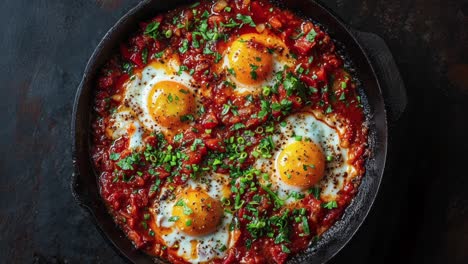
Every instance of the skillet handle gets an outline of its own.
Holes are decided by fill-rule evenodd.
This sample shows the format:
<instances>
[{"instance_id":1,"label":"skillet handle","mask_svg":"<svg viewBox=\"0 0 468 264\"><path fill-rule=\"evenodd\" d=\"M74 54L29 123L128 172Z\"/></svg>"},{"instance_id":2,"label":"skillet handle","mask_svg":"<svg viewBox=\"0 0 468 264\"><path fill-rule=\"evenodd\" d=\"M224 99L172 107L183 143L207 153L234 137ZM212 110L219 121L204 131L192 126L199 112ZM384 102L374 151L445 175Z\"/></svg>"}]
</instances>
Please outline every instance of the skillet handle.
<instances>
[{"instance_id":1,"label":"skillet handle","mask_svg":"<svg viewBox=\"0 0 468 264\"><path fill-rule=\"evenodd\" d=\"M367 54L377 76L381 87L388 114L389 120L391 122L397 122L405 110L407 103L407 96L405 86L393 57L388 47L382 38L375 34L353 30L352 31L354 35Z\"/></svg>"}]
</instances>

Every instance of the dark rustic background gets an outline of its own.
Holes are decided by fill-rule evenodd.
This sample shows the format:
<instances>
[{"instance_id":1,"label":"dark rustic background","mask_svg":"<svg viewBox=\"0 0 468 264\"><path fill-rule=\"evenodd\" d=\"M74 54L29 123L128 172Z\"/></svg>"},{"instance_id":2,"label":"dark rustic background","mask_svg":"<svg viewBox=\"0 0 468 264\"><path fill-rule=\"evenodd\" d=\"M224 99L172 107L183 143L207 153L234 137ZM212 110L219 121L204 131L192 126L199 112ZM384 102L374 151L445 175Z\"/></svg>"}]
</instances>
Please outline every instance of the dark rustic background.
<instances>
[{"instance_id":1,"label":"dark rustic background","mask_svg":"<svg viewBox=\"0 0 468 264\"><path fill-rule=\"evenodd\" d=\"M352 27L380 35L389 45L406 85L409 98L407 110L400 121L392 124L388 165L378 198L366 221L347 247L330 263L441 263L468 263L468 140L468 1L426 0L323 0L324 4L334 10ZM72 171L71 156L70 119L74 94L87 61L98 42L109 28L138 1L110 0L47 0L5 0L0 2L0 102L0 141L1 147L0 174L0 263L123 263L123 261L104 240L73 200L69 186Z\"/></svg>"}]
</instances>

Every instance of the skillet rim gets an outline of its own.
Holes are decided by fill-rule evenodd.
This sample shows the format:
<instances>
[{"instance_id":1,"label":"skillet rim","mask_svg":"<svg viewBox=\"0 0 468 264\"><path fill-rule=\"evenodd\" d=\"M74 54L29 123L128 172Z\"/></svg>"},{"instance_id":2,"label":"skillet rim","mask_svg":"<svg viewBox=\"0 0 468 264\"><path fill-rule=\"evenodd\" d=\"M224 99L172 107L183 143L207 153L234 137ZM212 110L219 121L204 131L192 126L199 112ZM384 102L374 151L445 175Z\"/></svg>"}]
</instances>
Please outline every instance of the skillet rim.
<instances>
[{"instance_id":1,"label":"skillet rim","mask_svg":"<svg viewBox=\"0 0 468 264\"><path fill-rule=\"evenodd\" d=\"M358 223L353 230L341 243L332 254L330 254L322 260L322 263L326 263L335 256L351 241L366 219L372 208L378 194L385 170L388 152L388 117L385 99L383 95L381 81L375 70L374 66L367 53L356 37L352 30L334 11L327 7L319 0L305 0L318 6L328 14L334 21L338 23L347 34L346 35L351 38L353 43L357 46L366 63L369 67L371 75L375 82L378 91L379 99L382 103L383 107L383 115L382 119L384 128L381 132L383 133L383 142L379 142L382 144L382 163L380 168L377 168L377 180L374 191L367 195L370 199ZM347 209L352 206L361 191L362 182L365 177L369 177L367 170L368 170L367 166L368 160L366 160L366 173L362 176L361 181L358 187L358 192L352 199L351 203L345 208L345 212L341 215L339 219L334 222L330 228L325 231L326 234L331 228L336 227L336 223L343 219L348 210ZM308 249L305 251L306 255L313 246L314 245L309 245ZM368 141L371 140L371 135L369 135ZM370 118L366 115L367 122ZM375 142L371 142L371 144L378 144ZM375 153L369 155L374 157ZM346 53L346 55L351 57L351 55ZM369 124L375 126L377 124ZM337 39L331 38L335 41ZM373 150L376 149L374 145ZM367 113L369 116L371 113ZM376 126L374 129L377 130Z\"/></svg>"},{"instance_id":2,"label":"skillet rim","mask_svg":"<svg viewBox=\"0 0 468 264\"><path fill-rule=\"evenodd\" d=\"M96 67L100 56L108 41L118 29L124 26L126 21L145 14L137 14L145 7L155 0L145 0L140 2L128 11L109 29L96 47L86 65L83 76L77 89L74 100L71 127L73 172L71 183L72 193L76 201L87 215L91 215L93 223L97 226L99 231L108 243L112 245L119 255L124 256L126 261L133 261L134 259L117 244L114 237L112 238L99 221L95 213L89 203L77 189L78 179L81 175L78 156L77 152L79 141L77 130L79 118L78 115L83 114L78 109L84 93L84 87L93 74L92 68ZM311 4L319 8L346 33L345 36L351 39L351 44L356 46L360 50L358 56L363 56L365 63L369 68L371 82L375 82L375 87L371 89L377 88L378 101L377 105L383 105L381 121L383 128L378 132L382 135L379 143L381 146L380 152L381 166L376 168L376 181L373 185L373 189L370 189L367 194L367 201L364 201L365 205L361 209L362 211L357 222L350 233L340 239L338 247L335 247L332 253L325 253L325 256L319 257L322 263L329 261L332 258L346 246L362 225L370 211L374 203L380 187L386 163L388 146L388 130L387 113L383 96L380 80L368 55L353 33L351 28L331 10L318 1L314 0L306 0ZM365 177L370 177L367 172L368 168L366 160L366 172L362 177L358 192L353 198L351 204L348 205L343 214L324 234L328 233L332 229L343 219L348 212L348 208L352 206L358 195L362 192L361 187ZM320 244L320 240L319 243L309 246L307 250L298 254L300 258L294 257L288 262L296 263L304 257L307 260L312 258L316 250L315 247ZM283 8L289 0L272 0L273 3L280 3ZM295 13L306 18L310 17L290 7L286 7ZM335 41L341 41L335 35L332 39ZM97 175L94 170L94 166L91 166L94 175L97 179ZM332 28L326 24L321 24L327 29ZM331 241L322 241L322 244L330 244ZM89 151L89 133L86 140L87 142ZM375 159L375 152L371 154ZM346 53L350 57L356 57L351 55ZM377 124L369 124L373 127ZM90 159L90 152L87 157ZM128 239L125 235L123 239ZM166 260L158 259L163 262ZM350 214L354 215L355 211ZM151 257L147 259L155 259ZM366 116L366 119L371 119ZM375 127L374 130L379 130ZM374 150L375 146L371 148Z\"/></svg>"}]
</instances>

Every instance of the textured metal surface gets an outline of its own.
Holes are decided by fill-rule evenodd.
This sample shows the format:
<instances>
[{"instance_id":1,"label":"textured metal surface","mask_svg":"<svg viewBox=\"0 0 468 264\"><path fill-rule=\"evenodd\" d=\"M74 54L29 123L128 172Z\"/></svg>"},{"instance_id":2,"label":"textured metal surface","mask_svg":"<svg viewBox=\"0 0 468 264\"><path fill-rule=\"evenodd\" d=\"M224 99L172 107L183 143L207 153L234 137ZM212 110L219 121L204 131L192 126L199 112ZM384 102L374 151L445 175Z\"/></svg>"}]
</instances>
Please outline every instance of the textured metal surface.
<instances>
[{"instance_id":1,"label":"textured metal surface","mask_svg":"<svg viewBox=\"0 0 468 264\"><path fill-rule=\"evenodd\" d=\"M337 12L347 23L359 30L377 33L385 40L393 54L405 82L410 103L402 120L391 128L390 157L382 187L374 207L362 228L344 250L330 262L335 263L381 263L386 262L467 263L468 225L468 179L466 169L468 143L466 139L468 103L467 65L468 61L468 5L467 1L376 0L329 0L323 2ZM0 2L0 25L2 29L0 70L0 111L1 158L0 164L0 258L2 263L123 263L122 259L106 244L89 219L82 214L69 192L71 165L69 122L74 93L87 60L103 35L117 19L138 1L94 1L90 0L74 1L35 1L20 0Z\"/></svg>"}]
</instances>

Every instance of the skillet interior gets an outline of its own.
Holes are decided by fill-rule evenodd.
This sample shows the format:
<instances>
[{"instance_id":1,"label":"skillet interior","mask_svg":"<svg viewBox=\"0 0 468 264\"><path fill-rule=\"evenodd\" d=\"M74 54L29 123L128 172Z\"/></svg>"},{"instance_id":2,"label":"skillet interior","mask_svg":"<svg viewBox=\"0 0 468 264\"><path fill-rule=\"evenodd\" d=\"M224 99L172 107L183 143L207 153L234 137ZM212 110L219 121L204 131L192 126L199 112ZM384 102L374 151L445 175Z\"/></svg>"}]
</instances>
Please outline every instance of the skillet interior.
<instances>
[{"instance_id":1,"label":"skillet interior","mask_svg":"<svg viewBox=\"0 0 468 264\"><path fill-rule=\"evenodd\" d=\"M366 164L366 173L363 178L358 193L346 210L341 219L334 224L322 237L318 242L310 247L303 253L292 259L290 263L310 262L319 263L325 262L335 255L351 238L364 220L372 205L378 190L385 163L387 140L387 127L384 103L376 76L364 52L343 23L335 16L323 7L314 1L293 0L273 1L293 11L302 16L310 18L324 26L333 39L339 42L345 49L346 56L351 59L365 96L364 104L369 126L369 148L371 153ZM138 22L152 17L156 14L194 1L186 0L156 1L146 0L137 5L111 28L97 47L86 67L83 78L76 95L72 118L73 160L75 170L72 180L72 191L77 201L90 214L104 236L117 248L119 252L129 260L136 263L165 263L158 259L154 259L140 251L136 250L120 229L115 225L100 196L97 180L97 175L94 170L90 156L91 118L95 79L99 69L117 49L119 43L127 38L137 28Z\"/></svg>"}]
</instances>

